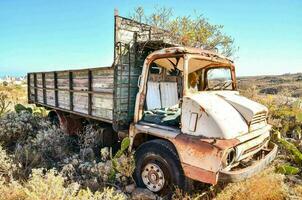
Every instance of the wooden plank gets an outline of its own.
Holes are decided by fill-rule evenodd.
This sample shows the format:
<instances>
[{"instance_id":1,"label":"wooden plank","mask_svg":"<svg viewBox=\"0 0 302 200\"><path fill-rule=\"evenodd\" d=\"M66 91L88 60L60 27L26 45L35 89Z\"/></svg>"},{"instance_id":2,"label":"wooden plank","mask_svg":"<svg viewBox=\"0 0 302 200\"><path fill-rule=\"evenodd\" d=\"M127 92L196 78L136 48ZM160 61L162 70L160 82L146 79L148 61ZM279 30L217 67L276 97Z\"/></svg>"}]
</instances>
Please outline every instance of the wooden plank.
<instances>
[{"instance_id":1,"label":"wooden plank","mask_svg":"<svg viewBox=\"0 0 302 200\"><path fill-rule=\"evenodd\" d=\"M88 81L89 82L88 78L82 79L84 78L74 78L73 76L73 88L74 90L78 90L87 91L88 89L88 83L89 85Z\"/></svg>"},{"instance_id":2,"label":"wooden plank","mask_svg":"<svg viewBox=\"0 0 302 200\"><path fill-rule=\"evenodd\" d=\"M88 70L88 91L92 92L92 81L93 83L92 71L90 70ZM88 95L88 114L91 115L92 113L92 95L90 92Z\"/></svg>"},{"instance_id":3,"label":"wooden plank","mask_svg":"<svg viewBox=\"0 0 302 200\"><path fill-rule=\"evenodd\" d=\"M28 103L30 103L31 99L31 94L30 96L31 92L31 89L30 84L31 80L30 79L31 75L29 72L27 75L27 85L28 83L27 89L27 93Z\"/></svg>"},{"instance_id":4,"label":"wooden plank","mask_svg":"<svg viewBox=\"0 0 302 200\"><path fill-rule=\"evenodd\" d=\"M31 89L30 94L30 99L32 102L33 104L35 101L35 94L34 90Z\"/></svg>"},{"instance_id":5,"label":"wooden plank","mask_svg":"<svg viewBox=\"0 0 302 200\"><path fill-rule=\"evenodd\" d=\"M92 108L104 108L113 109L113 95L93 95L92 100Z\"/></svg>"},{"instance_id":6,"label":"wooden plank","mask_svg":"<svg viewBox=\"0 0 302 200\"><path fill-rule=\"evenodd\" d=\"M46 104L47 104L46 94L46 90L45 87L46 89L45 78L45 73L42 73L42 80L43 94L43 103Z\"/></svg>"},{"instance_id":7,"label":"wooden plank","mask_svg":"<svg viewBox=\"0 0 302 200\"><path fill-rule=\"evenodd\" d=\"M56 106L55 97L55 91L50 89L46 89L46 97L47 101L46 99L47 104L54 106Z\"/></svg>"},{"instance_id":8,"label":"wooden plank","mask_svg":"<svg viewBox=\"0 0 302 200\"><path fill-rule=\"evenodd\" d=\"M88 94L82 93L73 93L74 103L73 107L74 111L77 111L83 113L88 114Z\"/></svg>"},{"instance_id":9,"label":"wooden plank","mask_svg":"<svg viewBox=\"0 0 302 200\"><path fill-rule=\"evenodd\" d=\"M76 93L80 93L89 94L89 93L96 94L110 94L113 92L107 91L96 91L80 90L76 90L62 89L58 88L58 89L47 88L45 89L50 89L59 91L63 91ZM43 89L42 87L41 87L32 87L30 88ZM127 86L126 84L125 87Z\"/></svg>"},{"instance_id":10,"label":"wooden plank","mask_svg":"<svg viewBox=\"0 0 302 200\"><path fill-rule=\"evenodd\" d=\"M30 73L29 76L30 74L30 86L34 87L34 73Z\"/></svg>"},{"instance_id":11,"label":"wooden plank","mask_svg":"<svg viewBox=\"0 0 302 200\"><path fill-rule=\"evenodd\" d=\"M54 72L54 88L57 89L58 89L57 76L57 72ZM58 107L59 106L58 99L58 92L59 91L55 90L55 106Z\"/></svg>"},{"instance_id":12,"label":"wooden plank","mask_svg":"<svg viewBox=\"0 0 302 200\"><path fill-rule=\"evenodd\" d=\"M113 120L113 111L109 109L103 109L99 108L97 109L93 109L92 112L92 116L104 118L109 120Z\"/></svg>"},{"instance_id":13,"label":"wooden plank","mask_svg":"<svg viewBox=\"0 0 302 200\"><path fill-rule=\"evenodd\" d=\"M69 87L69 72L65 72L66 71L62 72L57 72L57 80L58 88L63 89L69 89L70 85Z\"/></svg>"},{"instance_id":14,"label":"wooden plank","mask_svg":"<svg viewBox=\"0 0 302 200\"><path fill-rule=\"evenodd\" d=\"M35 72L34 74L34 84L35 90L34 88L35 94L35 99L34 97L35 101L36 103L38 99L38 95L37 97L38 94L36 86L37 88L37 76Z\"/></svg>"},{"instance_id":15,"label":"wooden plank","mask_svg":"<svg viewBox=\"0 0 302 200\"><path fill-rule=\"evenodd\" d=\"M69 90L73 90L73 74L71 70L69 73ZM70 91L69 96L70 94L69 100L70 98L70 109L72 112L74 108L73 99L73 92Z\"/></svg>"},{"instance_id":16,"label":"wooden plank","mask_svg":"<svg viewBox=\"0 0 302 200\"><path fill-rule=\"evenodd\" d=\"M66 109L68 109L69 111L70 107L69 92L65 91L57 91L58 95L58 105L56 106Z\"/></svg>"},{"instance_id":17,"label":"wooden plank","mask_svg":"<svg viewBox=\"0 0 302 200\"><path fill-rule=\"evenodd\" d=\"M47 88L51 88L49 89L55 88L54 79L54 73L50 73L49 72L45 73L45 87Z\"/></svg>"},{"instance_id":18,"label":"wooden plank","mask_svg":"<svg viewBox=\"0 0 302 200\"><path fill-rule=\"evenodd\" d=\"M38 73L36 74L37 80L36 79L37 87L43 87L42 78L42 74L44 73Z\"/></svg>"},{"instance_id":19,"label":"wooden plank","mask_svg":"<svg viewBox=\"0 0 302 200\"><path fill-rule=\"evenodd\" d=\"M67 112L77 115L93 119L102 121L110 123L112 123L112 120L111 120L107 118L98 117L91 115L91 116L89 115L77 112L71 111L70 110L58 107L56 107L37 102L38 105L45 106L45 107L59 110L66 112Z\"/></svg>"},{"instance_id":20,"label":"wooden plank","mask_svg":"<svg viewBox=\"0 0 302 200\"><path fill-rule=\"evenodd\" d=\"M113 68L109 69L107 68L100 68L92 70L91 69L93 76L93 77L97 77L100 76L100 77L104 76L109 77L109 76L113 77L114 76L114 72Z\"/></svg>"},{"instance_id":21,"label":"wooden plank","mask_svg":"<svg viewBox=\"0 0 302 200\"><path fill-rule=\"evenodd\" d=\"M43 94L43 89L37 89L37 102L44 103Z\"/></svg>"}]
</instances>

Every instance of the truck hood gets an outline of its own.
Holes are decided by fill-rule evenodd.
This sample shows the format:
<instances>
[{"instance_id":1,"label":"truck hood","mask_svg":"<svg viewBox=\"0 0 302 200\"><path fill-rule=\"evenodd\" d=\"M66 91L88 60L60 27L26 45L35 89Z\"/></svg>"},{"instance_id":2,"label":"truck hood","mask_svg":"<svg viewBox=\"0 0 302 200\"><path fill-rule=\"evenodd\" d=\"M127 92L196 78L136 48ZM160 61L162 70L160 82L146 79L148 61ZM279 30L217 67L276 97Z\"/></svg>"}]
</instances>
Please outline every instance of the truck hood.
<instances>
[{"instance_id":1,"label":"truck hood","mask_svg":"<svg viewBox=\"0 0 302 200\"><path fill-rule=\"evenodd\" d=\"M193 101L196 106L199 105L201 110L206 113L206 115L202 115L198 121L198 126L196 132L192 134L202 135L206 137L215 138L232 139L248 133L249 129L249 125L253 118L257 113L267 112L267 108L264 106L246 98L242 96L240 96L238 92L228 91L217 91L213 92L203 92L191 94L187 97Z\"/></svg>"},{"instance_id":2,"label":"truck hood","mask_svg":"<svg viewBox=\"0 0 302 200\"><path fill-rule=\"evenodd\" d=\"M248 123L250 123L255 115L261 113L266 113L267 115L268 110L265 106L249 99L245 97L241 96L240 96L238 92L228 92L220 91L222 92L218 92L215 94L219 96L222 98L234 107L245 119Z\"/></svg>"}]
</instances>

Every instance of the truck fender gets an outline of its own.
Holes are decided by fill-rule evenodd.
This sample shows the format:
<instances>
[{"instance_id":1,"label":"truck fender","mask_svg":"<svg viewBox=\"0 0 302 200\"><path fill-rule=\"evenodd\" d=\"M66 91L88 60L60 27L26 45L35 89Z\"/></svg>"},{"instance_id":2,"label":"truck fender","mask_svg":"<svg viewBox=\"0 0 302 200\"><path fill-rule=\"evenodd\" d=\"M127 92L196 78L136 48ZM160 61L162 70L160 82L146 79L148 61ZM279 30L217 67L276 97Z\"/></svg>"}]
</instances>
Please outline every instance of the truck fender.
<instances>
[{"instance_id":1,"label":"truck fender","mask_svg":"<svg viewBox=\"0 0 302 200\"><path fill-rule=\"evenodd\" d=\"M228 149L239 143L239 141L235 140L227 140L205 139L195 136L184 134L180 134L173 139L169 139L175 147L178 153L181 163L183 169L186 176L194 180L215 185L218 180L218 173L222 166L226 151Z\"/></svg>"}]
</instances>

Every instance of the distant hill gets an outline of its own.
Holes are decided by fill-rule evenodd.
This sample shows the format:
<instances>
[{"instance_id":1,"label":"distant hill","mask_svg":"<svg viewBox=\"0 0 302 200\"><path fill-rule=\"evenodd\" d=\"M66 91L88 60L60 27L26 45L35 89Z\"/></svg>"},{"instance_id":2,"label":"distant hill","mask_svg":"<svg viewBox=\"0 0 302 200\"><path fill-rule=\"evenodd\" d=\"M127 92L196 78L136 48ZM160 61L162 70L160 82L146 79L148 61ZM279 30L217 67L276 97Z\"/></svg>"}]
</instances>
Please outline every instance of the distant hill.
<instances>
[{"instance_id":1,"label":"distant hill","mask_svg":"<svg viewBox=\"0 0 302 200\"><path fill-rule=\"evenodd\" d=\"M302 73L297 73L293 74L288 73L281 75L272 75L250 76L246 76L238 77L239 84L238 85L240 90L245 90L249 88L256 87L260 94L274 94L287 93L292 97L302 97Z\"/></svg>"}]
</instances>

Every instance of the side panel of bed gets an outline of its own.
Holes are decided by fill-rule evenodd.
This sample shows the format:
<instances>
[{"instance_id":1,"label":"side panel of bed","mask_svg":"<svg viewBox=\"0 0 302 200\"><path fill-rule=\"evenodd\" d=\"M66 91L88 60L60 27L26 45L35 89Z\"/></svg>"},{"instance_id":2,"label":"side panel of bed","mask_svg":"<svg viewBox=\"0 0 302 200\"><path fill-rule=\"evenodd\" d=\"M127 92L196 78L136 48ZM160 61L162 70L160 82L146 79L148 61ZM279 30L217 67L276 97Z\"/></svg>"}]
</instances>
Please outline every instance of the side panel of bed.
<instances>
[{"instance_id":1,"label":"side panel of bed","mask_svg":"<svg viewBox=\"0 0 302 200\"><path fill-rule=\"evenodd\" d=\"M113 83L114 69L110 67L100 67L100 68L77 70L62 71L34 73L28 73L28 96L29 102L56 109L104 121L112 123L113 119Z\"/></svg>"}]
</instances>

